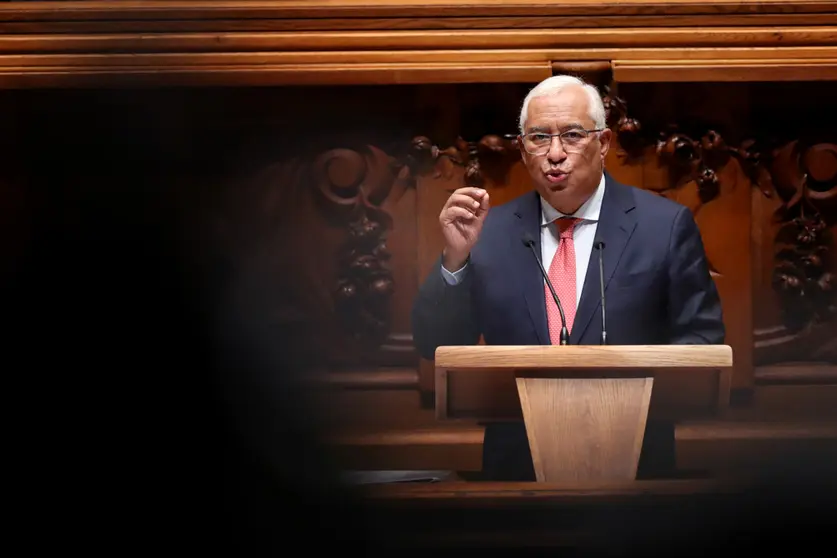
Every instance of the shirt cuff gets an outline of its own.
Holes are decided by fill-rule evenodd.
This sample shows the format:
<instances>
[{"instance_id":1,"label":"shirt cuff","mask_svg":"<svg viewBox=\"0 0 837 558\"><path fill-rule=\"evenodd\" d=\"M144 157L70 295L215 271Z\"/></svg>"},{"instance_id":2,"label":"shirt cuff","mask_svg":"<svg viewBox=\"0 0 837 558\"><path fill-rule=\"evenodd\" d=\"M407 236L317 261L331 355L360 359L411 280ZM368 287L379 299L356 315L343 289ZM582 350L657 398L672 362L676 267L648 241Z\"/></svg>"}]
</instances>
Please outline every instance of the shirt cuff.
<instances>
[{"instance_id":1,"label":"shirt cuff","mask_svg":"<svg viewBox=\"0 0 837 558\"><path fill-rule=\"evenodd\" d=\"M464 278L465 274L468 265L467 262L464 266L455 272L451 272L444 268L444 266L440 266L441 272L444 279L449 285L456 285L462 282Z\"/></svg>"}]
</instances>

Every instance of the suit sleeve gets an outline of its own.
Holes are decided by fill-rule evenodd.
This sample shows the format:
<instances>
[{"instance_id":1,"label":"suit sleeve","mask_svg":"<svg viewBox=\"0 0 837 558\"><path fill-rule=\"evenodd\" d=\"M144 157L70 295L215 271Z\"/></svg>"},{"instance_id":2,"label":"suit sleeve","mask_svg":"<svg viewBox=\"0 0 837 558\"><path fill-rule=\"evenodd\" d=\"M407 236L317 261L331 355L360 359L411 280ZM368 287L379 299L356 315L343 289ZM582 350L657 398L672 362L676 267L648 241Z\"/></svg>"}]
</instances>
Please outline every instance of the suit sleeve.
<instances>
[{"instance_id":1,"label":"suit sleeve","mask_svg":"<svg viewBox=\"0 0 837 558\"><path fill-rule=\"evenodd\" d=\"M412 326L414 343L420 355L425 359L434 360L437 347L447 345L474 345L479 340L480 332L473 311L471 289L473 282L473 273L464 273L459 284L449 284L443 276L440 257L421 286L412 308Z\"/></svg>"},{"instance_id":2,"label":"suit sleeve","mask_svg":"<svg viewBox=\"0 0 837 558\"><path fill-rule=\"evenodd\" d=\"M670 344L723 344L725 340L725 329L720 298L714 281L710 274L708 262L700 233L690 210L684 206L674 219L669 250L670 261L669 276L668 311Z\"/></svg>"}]
</instances>

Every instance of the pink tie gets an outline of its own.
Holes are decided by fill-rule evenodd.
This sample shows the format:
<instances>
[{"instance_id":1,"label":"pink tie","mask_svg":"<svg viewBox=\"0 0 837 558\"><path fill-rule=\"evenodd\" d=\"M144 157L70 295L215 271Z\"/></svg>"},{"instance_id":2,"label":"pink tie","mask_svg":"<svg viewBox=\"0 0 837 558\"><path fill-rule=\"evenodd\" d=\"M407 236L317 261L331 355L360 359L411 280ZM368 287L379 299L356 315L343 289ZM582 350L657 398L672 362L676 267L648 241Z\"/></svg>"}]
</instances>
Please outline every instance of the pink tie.
<instances>
[{"instance_id":1,"label":"pink tie","mask_svg":"<svg viewBox=\"0 0 837 558\"><path fill-rule=\"evenodd\" d=\"M560 238L558 248L549 267L548 275L561 302L565 314L568 332L572 332L572 326L576 312L576 268L573 235L574 226L580 220L575 218L561 218L554 222L560 234ZM544 284L549 331L552 344L559 344L562 324L560 313L548 287Z\"/></svg>"}]
</instances>

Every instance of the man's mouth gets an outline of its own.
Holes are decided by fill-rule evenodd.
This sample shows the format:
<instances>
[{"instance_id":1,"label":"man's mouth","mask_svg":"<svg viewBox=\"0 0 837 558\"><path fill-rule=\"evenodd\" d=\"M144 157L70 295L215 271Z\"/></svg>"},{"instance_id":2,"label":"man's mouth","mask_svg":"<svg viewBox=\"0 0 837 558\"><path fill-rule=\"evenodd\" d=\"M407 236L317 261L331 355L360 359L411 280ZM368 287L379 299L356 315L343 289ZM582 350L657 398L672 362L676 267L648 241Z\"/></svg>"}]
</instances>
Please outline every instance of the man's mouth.
<instances>
[{"instance_id":1,"label":"man's mouth","mask_svg":"<svg viewBox=\"0 0 837 558\"><path fill-rule=\"evenodd\" d=\"M560 183L566 180L568 173L558 170L550 170L545 173L545 175L548 181L552 183Z\"/></svg>"}]
</instances>

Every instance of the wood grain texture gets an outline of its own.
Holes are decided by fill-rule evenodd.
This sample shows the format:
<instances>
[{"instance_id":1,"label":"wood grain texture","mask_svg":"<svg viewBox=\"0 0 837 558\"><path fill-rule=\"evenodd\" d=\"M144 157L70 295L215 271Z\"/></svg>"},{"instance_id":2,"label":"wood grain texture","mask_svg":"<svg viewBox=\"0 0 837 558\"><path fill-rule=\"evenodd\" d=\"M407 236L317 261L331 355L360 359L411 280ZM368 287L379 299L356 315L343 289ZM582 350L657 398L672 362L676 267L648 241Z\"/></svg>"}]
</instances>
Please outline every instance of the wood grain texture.
<instances>
[{"instance_id":1,"label":"wood grain texture","mask_svg":"<svg viewBox=\"0 0 837 558\"><path fill-rule=\"evenodd\" d=\"M678 426L675 433L677 441L690 441L735 440L739 441L750 440L793 440L816 439L829 439L837 441L837 425L832 421L795 420L797 421L752 422L746 421L706 421L685 423Z\"/></svg>"},{"instance_id":2,"label":"wood grain texture","mask_svg":"<svg viewBox=\"0 0 837 558\"><path fill-rule=\"evenodd\" d=\"M541 502L551 500L575 501L604 500L612 498L630 498L656 494L677 496L699 493L715 493L739 489L740 485L734 484L727 480L667 480L620 482L583 481L579 482L532 483L528 482L488 482L472 483L459 481L422 485L418 484L376 485L364 487L364 495L370 499L383 500L450 500L480 504L490 500L502 501L528 499Z\"/></svg>"},{"instance_id":3,"label":"wood grain texture","mask_svg":"<svg viewBox=\"0 0 837 558\"><path fill-rule=\"evenodd\" d=\"M420 430L384 431L372 433L350 434L343 434L332 437L330 441L337 444L374 446L385 445L430 445L447 444L451 445L468 444L481 444L483 440L484 429L480 427L467 426L463 427L444 428Z\"/></svg>"},{"instance_id":4,"label":"wood grain texture","mask_svg":"<svg viewBox=\"0 0 837 558\"><path fill-rule=\"evenodd\" d=\"M545 62L540 64L444 63L343 64L275 65L187 65L161 68L153 65L138 67L34 67L24 66L0 69L0 89L79 88L119 87L124 88L173 87L181 86L196 87L228 86L233 87L264 86L349 85L386 85L494 83L535 83L552 75L551 64Z\"/></svg>"},{"instance_id":5,"label":"wood grain texture","mask_svg":"<svg viewBox=\"0 0 837 558\"><path fill-rule=\"evenodd\" d=\"M363 0L224 0L207 3L198 3L185 0L125 0L111 3L96 1L10 3L0 7L0 20L66 21L71 20L186 19L283 18L352 17L420 17L431 13L452 16L484 15L488 16L617 14L624 16L648 14L691 14L714 15L749 13L769 14L774 13L819 13L833 11L835 4L829 0L696 0L651 2L647 0L625 0L601 2L594 0L546 0L539 2L496 0L385 0L371 4Z\"/></svg>"},{"instance_id":6,"label":"wood grain texture","mask_svg":"<svg viewBox=\"0 0 837 558\"><path fill-rule=\"evenodd\" d=\"M817 26L759 28L742 27L688 28L627 28L605 29L600 28L552 29L461 29L456 32L432 30L260 32L172 33L142 34L138 33L82 34L28 34L0 36L0 53L113 53L236 52L357 50L488 49L549 49L566 46L599 48L656 46L665 47L722 47L744 45L751 47L823 45L833 44L837 38L837 28Z\"/></svg>"},{"instance_id":7,"label":"wood grain texture","mask_svg":"<svg viewBox=\"0 0 837 558\"><path fill-rule=\"evenodd\" d=\"M653 383L653 378L596 379L528 378L517 377L517 385L537 482L611 481L635 479L647 418Z\"/></svg>"},{"instance_id":8,"label":"wood grain texture","mask_svg":"<svg viewBox=\"0 0 837 558\"><path fill-rule=\"evenodd\" d=\"M726 345L651 345L617 346L500 346L483 346L439 347L436 352L436 368L451 370L469 370L542 368L555 369L562 368L583 369L597 372L610 369L701 368L723 368L733 366L732 348Z\"/></svg>"},{"instance_id":9,"label":"wood grain texture","mask_svg":"<svg viewBox=\"0 0 837 558\"><path fill-rule=\"evenodd\" d=\"M680 80L736 80L735 69L722 62L681 68L682 60L763 60L765 65L753 64L752 80L768 79L776 60L787 60L793 71L788 79L823 79L837 59L833 51L837 33L833 2L666 2L628 1L599 3L582 0L538 3L510 2L392 1L370 5L352 0L308 2L214 2L209 4L184 1L139 2L40 2L0 4L0 88L132 86L298 85L539 82L549 64L575 71L571 64L585 61L603 64L619 61L624 81L659 80L675 69ZM634 67L631 61L649 61Z\"/></svg>"},{"instance_id":10,"label":"wood grain texture","mask_svg":"<svg viewBox=\"0 0 837 558\"><path fill-rule=\"evenodd\" d=\"M387 64L395 65L404 64L537 64L563 60L570 61L588 61L617 60L621 63L665 63L682 65L693 64L716 64L773 63L795 63L807 60L821 63L837 59L837 46L810 47L648 48L607 48L443 49L393 50L389 49L353 51L338 50L257 52L250 53L232 52L161 53L9 54L0 56L0 67L4 72L12 69L41 68L45 71L76 68L80 70L119 71L150 69L181 71L187 68L213 68L224 67L245 69L257 66L272 66L278 68L285 66L324 65L352 67L358 65Z\"/></svg>"},{"instance_id":11,"label":"wood grain texture","mask_svg":"<svg viewBox=\"0 0 837 558\"><path fill-rule=\"evenodd\" d=\"M611 379L654 378L656 389L650 403L650 416L670 420L714 416L728 407L731 386L732 348L725 345L615 346L478 346L440 347L437 351L435 365L435 406L437 418L441 421L469 419L487 422L524 420L526 413L516 387L516 378Z\"/></svg>"},{"instance_id":12,"label":"wood grain texture","mask_svg":"<svg viewBox=\"0 0 837 558\"><path fill-rule=\"evenodd\" d=\"M627 61L617 60L613 61L614 79L622 82L695 82L704 81L727 82L827 81L837 79L837 60L829 59L787 59L785 60L716 60L711 62L690 60L678 61Z\"/></svg>"},{"instance_id":13,"label":"wood grain texture","mask_svg":"<svg viewBox=\"0 0 837 558\"><path fill-rule=\"evenodd\" d=\"M589 15L517 16L446 16L430 15L418 17L352 18L315 17L309 18L261 18L227 19L201 18L181 20L171 19L135 19L114 21L108 20L53 20L45 22L25 17L14 20L4 19L0 12L0 29L9 34L55 35L66 34L112 34L117 31L124 33L142 33L147 38L150 33L253 33L299 31L445 30L508 29L565 29L576 28L617 29L626 27L637 28L674 28L678 27L705 28L720 26L777 27L831 25L837 24L837 13L807 13L765 14L753 13L713 15L661 15L657 14L624 16L608 14Z\"/></svg>"}]
</instances>

